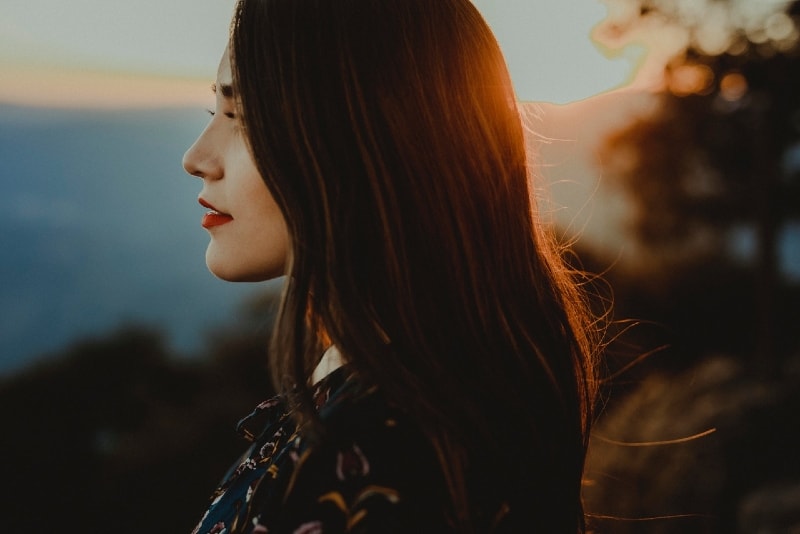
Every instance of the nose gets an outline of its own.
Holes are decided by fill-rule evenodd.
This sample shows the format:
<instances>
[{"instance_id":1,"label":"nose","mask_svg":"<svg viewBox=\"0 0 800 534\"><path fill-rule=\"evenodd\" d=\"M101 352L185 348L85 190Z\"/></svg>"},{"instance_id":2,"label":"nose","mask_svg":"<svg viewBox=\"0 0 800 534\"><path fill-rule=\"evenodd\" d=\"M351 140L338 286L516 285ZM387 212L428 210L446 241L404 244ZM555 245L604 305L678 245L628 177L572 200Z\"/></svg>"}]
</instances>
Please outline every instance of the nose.
<instances>
[{"instance_id":1,"label":"nose","mask_svg":"<svg viewBox=\"0 0 800 534\"><path fill-rule=\"evenodd\" d=\"M209 135L209 128L207 128L184 154L182 162L183 167L187 173L193 176L204 179L219 179L222 175L222 168L221 159L218 148Z\"/></svg>"}]
</instances>

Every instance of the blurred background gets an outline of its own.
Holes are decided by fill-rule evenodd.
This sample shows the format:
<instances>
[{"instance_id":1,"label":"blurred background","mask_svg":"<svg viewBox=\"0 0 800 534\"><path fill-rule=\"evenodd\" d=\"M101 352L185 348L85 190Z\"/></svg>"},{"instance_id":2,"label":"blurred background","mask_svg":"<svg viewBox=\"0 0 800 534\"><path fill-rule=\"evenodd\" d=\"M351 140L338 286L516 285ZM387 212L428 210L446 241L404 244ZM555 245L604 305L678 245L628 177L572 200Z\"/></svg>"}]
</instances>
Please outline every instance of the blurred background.
<instances>
[{"instance_id":1,"label":"blurred background","mask_svg":"<svg viewBox=\"0 0 800 534\"><path fill-rule=\"evenodd\" d=\"M597 532L800 532L800 461L794 451L800 432L800 312L800 2L783 0L566 0L546 2L475 0L501 41L524 112L542 211L582 269L598 275L589 286L600 314L610 309L602 403L590 450L584 494ZM217 63L225 44L233 0L191 0L123 2L3 0L0 10L0 181L0 244L7 257L0 267L0 408L7 531L39 533L71 523L84 532L189 532L217 481L245 445L232 430L235 422L271 392L265 363L266 345L280 285L222 283L206 271L203 256L208 237L200 227L199 182L183 174L180 157L205 125Z\"/></svg>"}]
</instances>

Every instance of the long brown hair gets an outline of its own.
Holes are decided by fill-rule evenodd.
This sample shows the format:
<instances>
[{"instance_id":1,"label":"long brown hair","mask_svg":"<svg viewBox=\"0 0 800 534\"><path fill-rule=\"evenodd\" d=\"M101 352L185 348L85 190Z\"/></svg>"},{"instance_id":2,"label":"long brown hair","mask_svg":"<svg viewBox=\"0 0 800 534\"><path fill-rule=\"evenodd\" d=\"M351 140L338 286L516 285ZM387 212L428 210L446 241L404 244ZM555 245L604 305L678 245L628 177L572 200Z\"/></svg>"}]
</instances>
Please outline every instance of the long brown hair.
<instances>
[{"instance_id":1,"label":"long brown hair","mask_svg":"<svg viewBox=\"0 0 800 534\"><path fill-rule=\"evenodd\" d=\"M451 494L451 515L462 530L488 531L502 501L509 504L507 524L526 525L529 531L572 532L584 530L580 486L595 387L591 322L575 280L537 219L521 121L505 64L494 36L469 0L239 0L232 28L233 71L246 134L259 170L286 217L292 244L286 289L270 356L277 387L299 386L298 410L313 421L306 381L320 356L313 339L314 331L325 331L360 376L379 386L389 401L405 408L434 444Z\"/></svg>"}]
</instances>

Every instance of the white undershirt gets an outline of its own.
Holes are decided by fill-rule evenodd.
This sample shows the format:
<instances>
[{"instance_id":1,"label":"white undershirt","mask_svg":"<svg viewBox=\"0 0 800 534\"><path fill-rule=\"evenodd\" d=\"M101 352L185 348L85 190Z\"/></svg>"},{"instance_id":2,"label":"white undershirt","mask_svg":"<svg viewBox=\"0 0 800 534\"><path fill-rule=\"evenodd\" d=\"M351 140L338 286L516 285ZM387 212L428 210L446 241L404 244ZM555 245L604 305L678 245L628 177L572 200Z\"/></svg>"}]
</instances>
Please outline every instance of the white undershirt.
<instances>
[{"instance_id":1,"label":"white undershirt","mask_svg":"<svg viewBox=\"0 0 800 534\"><path fill-rule=\"evenodd\" d=\"M312 373L311 381L312 385L316 384L328 375L343 365L344 361L340 352L334 345L331 345L324 353L320 361Z\"/></svg>"}]
</instances>

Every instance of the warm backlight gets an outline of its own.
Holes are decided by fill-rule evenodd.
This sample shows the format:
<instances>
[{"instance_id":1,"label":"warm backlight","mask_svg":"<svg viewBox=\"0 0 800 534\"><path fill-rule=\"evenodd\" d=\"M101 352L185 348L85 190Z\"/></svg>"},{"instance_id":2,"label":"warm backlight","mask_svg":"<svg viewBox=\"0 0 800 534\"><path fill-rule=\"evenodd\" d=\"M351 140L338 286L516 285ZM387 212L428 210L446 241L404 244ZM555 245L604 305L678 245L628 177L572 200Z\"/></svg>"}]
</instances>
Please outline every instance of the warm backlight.
<instances>
[{"instance_id":1,"label":"warm backlight","mask_svg":"<svg viewBox=\"0 0 800 534\"><path fill-rule=\"evenodd\" d=\"M197 106L214 104L208 89L208 79L171 78L141 75L55 68L36 68L21 66L2 66L3 82L0 86L0 102L21 105L67 108L131 108L177 106Z\"/></svg>"}]
</instances>

